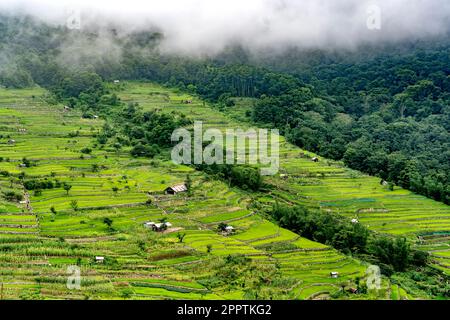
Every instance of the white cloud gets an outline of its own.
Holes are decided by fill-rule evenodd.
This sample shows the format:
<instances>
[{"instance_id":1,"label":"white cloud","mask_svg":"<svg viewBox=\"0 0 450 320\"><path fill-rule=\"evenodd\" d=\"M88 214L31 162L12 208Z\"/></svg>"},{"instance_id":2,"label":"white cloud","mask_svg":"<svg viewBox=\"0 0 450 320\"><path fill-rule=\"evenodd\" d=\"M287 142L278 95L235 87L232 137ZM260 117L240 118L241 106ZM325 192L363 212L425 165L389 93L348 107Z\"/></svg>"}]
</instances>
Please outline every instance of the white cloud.
<instances>
[{"instance_id":1,"label":"white cloud","mask_svg":"<svg viewBox=\"0 0 450 320\"><path fill-rule=\"evenodd\" d=\"M101 21L110 22L129 28L142 28L155 25L162 30L166 37L164 47L172 50L192 52L218 52L230 43L239 43L252 49L283 47L287 45L305 47L353 46L364 41L394 40L440 34L450 30L450 0L380 0L376 1L356 0L162 0L1 0L0 10L9 10L22 11L39 17L48 21L64 23L70 8L81 8L83 25ZM371 5L378 5L381 10L381 30L368 30L367 25L367 8Z\"/></svg>"}]
</instances>

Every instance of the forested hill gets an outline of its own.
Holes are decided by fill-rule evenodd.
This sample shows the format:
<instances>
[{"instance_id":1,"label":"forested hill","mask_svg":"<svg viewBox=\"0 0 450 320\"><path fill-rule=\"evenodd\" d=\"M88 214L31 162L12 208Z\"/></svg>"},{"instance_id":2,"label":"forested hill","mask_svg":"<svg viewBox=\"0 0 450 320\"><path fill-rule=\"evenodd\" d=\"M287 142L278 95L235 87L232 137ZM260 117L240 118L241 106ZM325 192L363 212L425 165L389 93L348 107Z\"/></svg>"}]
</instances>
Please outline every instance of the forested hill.
<instances>
[{"instance_id":1,"label":"forested hill","mask_svg":"<svg viewBox=\"0 0 450 320\"><path fill-rule=\"evenodd\" d=\"M27 87L35 84L48 88L60 99L77 98L77 106L85 111L101 104L102 96L108 94L101 85L101 80L126 79L155 81L190 91L225 108L232 105L234 96L246 96L256 98L254 112L248 115L256 122L278 127L289 140L302 147L334 159L343 159L350 167L375 175L392 183L449 204L450 138L450 41L444 40L423 43L391 45L384 48L366 48L351 54L341 53L314 52L307 54L294 52L271 59L256 59L237 49L229 56L199 59L161 54L157 45L163 35L151 32L142 32L124 35L116 30L87 29L82 31L47 25L27 17L0 16L0 84L9 87Z\"/></svg>"},{"instance_id":2,"label":"forested hill","mask_svg":"<svg viewBox=\"0 0 450 320\"><path fill-rule=\"evenodd\" d=\"M448 203L450 144L449 136L450 122L450 45L448 40L436 39L436 42L409 43L383 48L367 48L345 55L316 53L316 58L310 53L287 54L276 60L264 61L264 65L276 70L290 73L314 88L314 93L321 98L306 101L301 97L286 95L265 98L258 103L254 115L255 120L270 123L282 128L291 141L305 148L335 159L344 159L349 166L393 182L411 190Z\"/></svg>"}]
</instances>

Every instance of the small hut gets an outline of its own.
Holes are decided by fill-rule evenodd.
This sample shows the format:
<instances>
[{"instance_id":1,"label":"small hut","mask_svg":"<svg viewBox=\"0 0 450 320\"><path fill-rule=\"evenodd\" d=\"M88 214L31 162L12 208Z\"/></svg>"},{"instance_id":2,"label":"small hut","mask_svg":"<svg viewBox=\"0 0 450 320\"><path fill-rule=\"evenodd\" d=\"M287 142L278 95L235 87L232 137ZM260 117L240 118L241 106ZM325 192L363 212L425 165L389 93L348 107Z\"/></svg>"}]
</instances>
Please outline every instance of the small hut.
<instances>
[{"instance_id":1,"label":"small hut","mask_svg":"<svg viewBox=\"0 0 450 320\"><path fill-rule=\"evenodd\" d=\"M96 256L95 259L96 263L104 263L105 259L103 256Z\"/></svg>"},{"instance_id":2,"label":"small hut","mask_svg":"<svg viewBox=\"0 0 450 320\"><path fill-rule=\"evenodd\" d=\"M330 272L330 277L333 278L338 278L339 276L339 272Z\"/></svg>"},{"instance_id":3,"label":"small hut","mask_svg":"<svg viewBox=\"0 0 450 320\"><path fill-rule=\"evenodd\" d=\"M16 142L16 140L12 139L11 138L8 142L9 145L14 145Z\"/></svg>"},{"instance_id":4,"label":"small hut","mask_svg":"<svg viewBox=\"0 0 450 320\"><path fill-rule=\"evenodd\" d=\"M227 226L226 228L225 226L225 232L228 234L230 234L234 232L235 228L231 226Z\"/></svg>"},{"instance_id":5,"label":"small hut","mask_svg":"<svg viewBox=\"0 0 450 320\"><path fill-rule=\"evenodd\" d=\"M144 222L144 227L148 228L152 228L157 224L153 222L146 222L145 224Z\"/></svg>"},{"instance_id":6,"label":"small hut","mask_svg":"<svg viewBox=\"0 0 450 320\"><path fill-rule=\"evenodd\" d=\"M166 190L165 188L165 194L171 195L175 195L181 192L187 192L187 186L184 184L178 184L180 185L175 185L167 188Z\"/></svg>"},{"instance_id":7,"label":"small hut","mask_svg":"<svg viewBox=\"0 0 450 320\"><path fill-rule=\"evenodd\" d=\"M317 157L313 157L311 160L314 162L319 162L319 158Z\"/></svg>"},{"instance_id":8,"label":"small hut","mask_svg":"<svg viewBox=\"0 0 450 320\"><path fill-rule=\"evenodd\" d=\"M172 227L172 225L170 222L158 223L151 222L148 222L144 223L144 225L145 227L153 230L154 231L163 231L167 229L168 228Z\"/></svg>"}]
</instances>

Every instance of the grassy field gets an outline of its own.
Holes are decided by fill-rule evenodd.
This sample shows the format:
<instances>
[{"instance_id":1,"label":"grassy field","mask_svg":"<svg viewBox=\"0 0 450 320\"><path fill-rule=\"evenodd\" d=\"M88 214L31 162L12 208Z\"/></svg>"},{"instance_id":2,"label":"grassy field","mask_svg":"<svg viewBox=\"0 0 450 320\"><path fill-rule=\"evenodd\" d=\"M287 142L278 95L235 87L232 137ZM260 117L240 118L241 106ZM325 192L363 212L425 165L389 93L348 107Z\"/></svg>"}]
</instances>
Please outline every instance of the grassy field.
<instances>
[{"instance_id":1,"label":"grassy field","mask_svg":"<svg viewBox=\"0 0 450 320\"><path fill-rule=\"evenodd\" d=\"M274 201L297 203L354 217L378 232L406 235L432 253L435 260L443 270L450 267L448 252L450 209L446 206L397 188L393 191L386 190L378 180L347 169L340 164L321 159L319 163L310 162L311 154L283 142L281 148L281 171L288 179L277 176L266 179L278 190L269 194L251 194L214 180L188 167L176 165L162 158L153 160L129 157L127 150L118 153L108 148L99 149L95 137L103 125L103 119L91 120L83 119L78 111L65 111L62 105L49 105L42 97L46 94L41 88L17 90L0 90L0 172L8 172L11 176L0 175L0 194L11 190L24 196L22 201L7 201L0 196L0 280L3 285L2 299L232 299L255 298L253 274L272 275L276 280L257 293L259 297L286 299L322 299L340 290L343 283L350 285L359 277L364 277L367 266L324 245L308 240L281 228L252 211L249 204L256 200L269 206ZM239 100L236 106L222 113L194 97L152 84L130 83L117 93L124 102L137 102L146 110L157 109L182 112L192 119L204 121L205 127L222 129L248 126L244 112L251 108L251 100ZM26 178L57 180L72 186L68 193L61 187L42 190L42 194L26 193L18 177L22 172ZM166 187L184 181L189 172L193 181L193 195L166 196L161 193ZM392 299L411 298L401 287L385 282L378 298ZM77 264L81 269L81 290L67 289L67 267ZM142 226L145 221L157 221L165 217L174 226L162 234L153 232ZM227 222L236 228L235 234L226 237L215 230L220 222ZM227 262L227 257L234 254L244 255L249 260L244 264L235 266ZM236 276L235 280L223 281L223 273L230 268ZM25 156L37 165L26 169L20 166ZM93 148L91 155L83 155L80 151L85 147ZM105 256L105 263L95 263L95 256ZM106 217L113 221L111 229L103 222ZM341 276L336 279L329 277L334 270ZM180 233L186 234L182 242L177 238ZM192 98L193 104L181 103Z\"/></svg>"}]
</instances>

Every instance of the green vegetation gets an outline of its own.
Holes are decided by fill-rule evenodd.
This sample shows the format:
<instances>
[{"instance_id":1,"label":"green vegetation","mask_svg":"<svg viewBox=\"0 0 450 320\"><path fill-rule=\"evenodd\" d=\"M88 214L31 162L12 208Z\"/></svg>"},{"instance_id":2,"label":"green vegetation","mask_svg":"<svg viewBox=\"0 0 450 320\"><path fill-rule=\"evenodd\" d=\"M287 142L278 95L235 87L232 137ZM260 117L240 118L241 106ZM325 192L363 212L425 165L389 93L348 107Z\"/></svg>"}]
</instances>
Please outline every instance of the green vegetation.
<instances>
[{"instance_id":1,"label":"green vegetation","mask_svg":"<svg viewBox=\"0 0 450 320\"><path fill-rule=\"evenodd\" d=\"M10 190L23 197L25 182L30 189L40 188L41 194L29 193L31 206L2 199L0 203L0 261L5 298L27 298L31 291L36 299L104 299L108 298L131 299L236 299L251 298L308 299L319 293L327 295L339 290L338 282L329 276L330 271L339 271L341 278L352 282L358 276L364 279L366 266L320 243L309 241L262 218L252 209L252 193L229 185L226 181L188 167L175 165L167 159L165 148L153 158L131 156L132 145L123 144L119 151L114 147L116 138L109 138L103 146L96 139L105 126L106 115L100 119L84 118L78 107L65 112L62 105L50 105L40 98L46 93L43 89L0 90L2 135L9 134L17 140L16 145L8 145L4 137L0 142L0 153L10 160L0 162L0 170L9 173L0 177L1 192ZM218 120L226 125L226 118L194 97L155 85L130 83L117 95L125 104L138 102L144 112L160 108L169 115L175 109L189 117L192 109L196 109L214 124ZM67 289L66 268L71 265L81 266L82 282L80 291ZM165 187L188 180L189 174L191 197L163 195ZM167 221L173 225L163 232L154 232L142 225L149 221ZM217 233L217 226L221 223L234 226L236 232L227 236ZM21 168L17 166L24 157L37 162L36 166ZM14 129L18 118L28 131L19 135ZM86 148L93 151L80 159L80 150ZM96 255L105 257L104 263L95 262ZM79 136L69 138L67 133L79 131ZM192 98L190 106L180 102ZM14 101L13 107L6 101Z\"/></svg>"},{"instance_id":2,"label":"green vegetation","mask_svg":"<svg viewBox=\"0 0 450 320\"><path fill-rule=\"evenodd\" d=\"M302 207L295 207L281 206L277 204L272 208L270 214L281 226L293 231L306 238L329 245L347 254L352 254L375 265L379 265L384 274L391 276L394 271L399 272L404 272L408 269L413 270L427 265L429 256L426 252L412 249L406 238L381 236L375 233L370 233L368 229L355 220L351 221L335 214L319 212L312 212Z\"/></svg>"},{"instance_id":3,"label":"green vegetation","mask_svg":"<svg viewBox=\"0 0 450 320\"><path fill-rule=\"evenodd\" d=\"M58 65L59 43L73 31L41 24L29 18L0 17L0 40L10 62L0 72L0 279L6 299L156 299L387 299L448 298L450 269L449 148L449 46L448 41L408 45L408 54L399 47L365 48L348 55L293 51L278 60L245 58L247 64L242 64L244 52L231 52L215 59L195 59L161 55L155 48L160 36L153 34L144 42L139 36L124 41L111 34L111 41L123 49L120 59L86 58L76 67ZM193 121L203 121L205 128L249 127L252 123L281 129L280 175L262 178L257 167L221 165L188 167L169 162L170 135L176 127L192 128ZM374 292L366 287L366 269L372 263L382 266L382 289ZM66 285L68 265L81 267L82 290L69 290ZM188 192L172 196L164 194L166 187L185 182ZM154 231L145 224L152 221L163 223ZM80 39L94 39L100 35L79 33ZM223 232L232 225L234 233ZM357 294L348 292L357 287Z\"/></svg>"},{"instance_id":4,"label":"green vegetation","mask_svg":"<svg viewBox=\"0 0 450 320\"><path fill-rule=\"evenodd\" d=\"M335 160L342 160L351 168L375 175L396 185L449 204L449 132L449 74L447 68L449 64L449 45L446 41L431 46L419 43L403 54L401 46L372 54L369 49L342 57L324 57L314 62L306 69L296 67L296 61L303 61L310 57L292 57L278 60L290 65L289 69L291 74L305 82L308 86L265 97L256 102L253 117L255 121L269 123L279 128L290 141L299 146ZM279 62L271 61L272 68L284 70Z\"/></svg>"},{"instance_id":5,"label":"green vegetation","mask_svg":"<svg viewBox=\"0 0 450 320\"><path fill-rule=\"evenodd\" d=\"M217 165L215 164L211 165L202 164L198 165L195 165L195 169L203 171L218 178L228 181L230 185L239 187L245 190L249 190L258 191L262 187L263 183L263 179L258 168L248 166L240 165Z\"/></svg>"},{"instance_id":6,"label":"green vegetation","mask_svg":"<svg viewBox=\"0 0 450 320\"><path fill-rule=\"evenodd\" d=\"M254 59L241 50L231 50L226 56L213 59L195 59L161 55L157 49L160 34L149 34L146 41L141 41L141 35L130 36L125 44L119 36L109 39L123 51L120 59L98 58L83 59L78 69L56 64L57 43L70 36L71 30L55 28L36 22L32 18L16 19L10 16L2 16L1 38L11 57L10 65L0 73L0 84L9 87L22 88L37 84L50 90L53 94L47 101L65 100L69 106L82 110L84 119L95 119L119 103L119 95L111 89L121 89L121 85L105 85L101 80L128 79L145 79L186 91L218 104L220 111L235 107L234 97L255 98L255 107L246 114L256 122L278 127L283 135L294 144L331 159L342 160L350 167L378 177L391 183L445 203L449 204L449 106L449 43L447 38L381 47L366 47L349 54L300 51L289 52L275 59ZM154 156L158 153L156 145L168 143L166 133L172 126L171 116L165 114L162 119L155 109L153 115L125 133L134 147L132 151L135 156ZM81 32L78 36L89 42L101 35ZM141 130L150 128L150 123L157 124L145 138ZM102 134L97 136L99 143L104 144L109 136ZM76 129L68 135L75 137L81 134ZM119 140L114 146L119 149L122 144ZM23 32L24 24L32 27ZM135 118L128 123L136 125ZM162 96L166 103L168 96Z\"/></svg>"}]
</instances>

